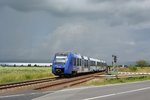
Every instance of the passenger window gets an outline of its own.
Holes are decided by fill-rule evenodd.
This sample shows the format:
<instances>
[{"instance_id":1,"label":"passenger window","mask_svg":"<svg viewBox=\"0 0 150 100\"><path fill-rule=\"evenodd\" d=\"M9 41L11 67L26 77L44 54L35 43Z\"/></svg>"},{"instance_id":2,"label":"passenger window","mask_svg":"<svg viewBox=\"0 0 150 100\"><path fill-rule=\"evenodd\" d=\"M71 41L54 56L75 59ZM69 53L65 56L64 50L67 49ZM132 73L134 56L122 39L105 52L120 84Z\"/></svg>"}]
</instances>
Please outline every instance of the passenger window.
<instances>
[{"instance_id":1,"label":"passenger window","mask_svg":"<svg viewBox=\"0 0 150 100\"><path fill-rule=\"evenodd\" d=\"M76 66L76 58L74 58L74 66Z\"/></svg>"},{"instance_id":2,"label":"passenger window","mask_svg":"<svg viewBox=\"0 0 150 100\"><path fill-rule=\"evenodd\" d=\"M79 58L77 58L77 66L79 66Z\"/></svg>"}]
</instances>

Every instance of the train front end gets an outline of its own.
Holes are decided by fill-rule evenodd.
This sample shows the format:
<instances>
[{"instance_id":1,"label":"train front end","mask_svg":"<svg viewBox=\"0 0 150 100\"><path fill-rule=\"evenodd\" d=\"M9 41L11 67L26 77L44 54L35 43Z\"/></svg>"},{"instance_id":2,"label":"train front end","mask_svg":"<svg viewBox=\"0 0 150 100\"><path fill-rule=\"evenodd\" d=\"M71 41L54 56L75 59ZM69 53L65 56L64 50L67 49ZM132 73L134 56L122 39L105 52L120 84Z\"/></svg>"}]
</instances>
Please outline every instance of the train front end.
<instances>
[{"instance_id":1,"label":"train front end","mask_svg":"<svg viewBox=\"0 0 150 100\"><path fill-rule=\"evenodd\" d=\"M59 53L55 54L55 55L52 66L52 73L55 75L61 76L62 75L71 74L71 70L70 72L69 68L70 70L69 66L69 62L70 58L69 60L70 56L69 58L69 53Z\"/></svg>"}]
</instances>

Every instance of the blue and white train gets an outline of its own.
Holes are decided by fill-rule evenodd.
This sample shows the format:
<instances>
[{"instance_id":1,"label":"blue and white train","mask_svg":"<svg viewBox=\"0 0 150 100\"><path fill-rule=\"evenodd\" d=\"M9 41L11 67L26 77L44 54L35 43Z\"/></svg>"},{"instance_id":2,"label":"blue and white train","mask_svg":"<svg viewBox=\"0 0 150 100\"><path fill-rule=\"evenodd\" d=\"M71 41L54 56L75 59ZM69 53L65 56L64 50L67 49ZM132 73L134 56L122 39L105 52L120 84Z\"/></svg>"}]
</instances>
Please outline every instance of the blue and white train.
<instances>
[{"instance_id":1,"label":"blue and white train","mask_svg":"<svg viewBox=\"0 0 150 100\"><path fill-rule=\"evenodd\" d=\"M52 73L59 76L66 75L71 75L81 73L83 73L97 71L105 71L107 66L106 62L105 61L92 58L91 58L84 56L79 55L81 54L77 54L70 52L68 53L56 53L53 61L52 68Z\"/></svg>"}]
</instances>

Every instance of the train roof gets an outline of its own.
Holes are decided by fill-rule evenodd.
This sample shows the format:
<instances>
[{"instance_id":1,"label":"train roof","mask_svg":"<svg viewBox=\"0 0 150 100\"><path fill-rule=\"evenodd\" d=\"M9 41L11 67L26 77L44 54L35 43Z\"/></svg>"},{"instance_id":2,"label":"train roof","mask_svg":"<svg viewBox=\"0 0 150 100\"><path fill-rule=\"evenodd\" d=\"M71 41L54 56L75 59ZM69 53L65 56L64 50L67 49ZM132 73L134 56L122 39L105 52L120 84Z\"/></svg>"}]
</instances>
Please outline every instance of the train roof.
<instances>
[{"instance_id":1,"label":"train roof","mask_svg":"<svg viewBox=\"0 0 150 100\"><path fill-rule=\"evenodd\" d=\"M54 55L61 55L63 56L66 55L64 56L68 55L68 52L59 52Z\"/></svg>"},{"instance_id":2,"label":"train roof","mask_svg":"<svg viewBox=\"0 0 150 100\"><path fill-rule=\"evenodd\" d=\"M98 61L98 59L90 58L91 61Z\"/></svg>"},{"instance_id":3,"label":"train roof","mask_svg":"<svg viewBox=\"0 0 150 100\"><path fill-rule=\"evenodd\" d=\"M83 57L79 54L74 54L74 56L81 59Z\"/></svg>"},{"instance_id":4,"label":"train roof","mask_svg":"<svg viewBox=\"0 0 150 100\"><path fill-rule=\"evenodd\" d=\"M83 55L83 59L88 60L88 57L84 56Z\"/></svg>"},{"instance_id":5,"label":"train roof","mask_svg":"<svg viewBox=\"0 0 150 100\"><path fill-rule=\"evenodd\" d=\"M65 56L69 54L70 53L74 55L74 57L82 59L82 58L86 60L88 60L89 58L89 60L103 63L106 63L106 61L93 58L90 58L86 56L82 56L79 54L71 52L59 52L55 54L58 55L64 55Z\"/></svg>"}]
</instances>

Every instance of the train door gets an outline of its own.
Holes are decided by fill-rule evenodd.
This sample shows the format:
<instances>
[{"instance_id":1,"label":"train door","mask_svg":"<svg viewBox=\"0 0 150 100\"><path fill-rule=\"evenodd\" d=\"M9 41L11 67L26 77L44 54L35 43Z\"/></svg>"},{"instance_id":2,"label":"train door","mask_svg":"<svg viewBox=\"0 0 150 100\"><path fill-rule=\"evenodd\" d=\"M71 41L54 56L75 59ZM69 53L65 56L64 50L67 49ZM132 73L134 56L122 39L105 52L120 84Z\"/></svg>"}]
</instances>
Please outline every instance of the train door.
<instances>
[{"instance_id":1,"label":"train door","mask_svg":"<svg viewBox=\"0 0 150 100\"><path fill-rule=\"evenodd\" d=\"M75 73L73 72L77 72L77 58L74 57L73 60L73 68L72 72Z\"/></svg>"},{"instance_id":2,"label":"train door","mask_svg":"<svg viewBox=\"0 0 150 100\"><path fill-rule=\"evenodd\" d=\"M77 58L77 62L78 72L83 72L83 70L84 70L82 65L80 64L82 64L81 59L82 58Z\"/></svg>"},{"instance_id":3,"label":"train door","mask_svg":"<svg viewBox=\"0 0 150 100\"><path fill-rule=\"evenodd\" d=\"M98 68L98 61L96 61L96 71L100 70Z\"/></svg>"},{"instance_id":4,"label":"train door","mask_svg":"<svg viewBox=\"0 0 150 100\"><path fill-rule=\"evenodd\" d=\"M83 72L84 70L84 61L83 56L81 60L81 66Z\"/></svg>"}]
</instances>

